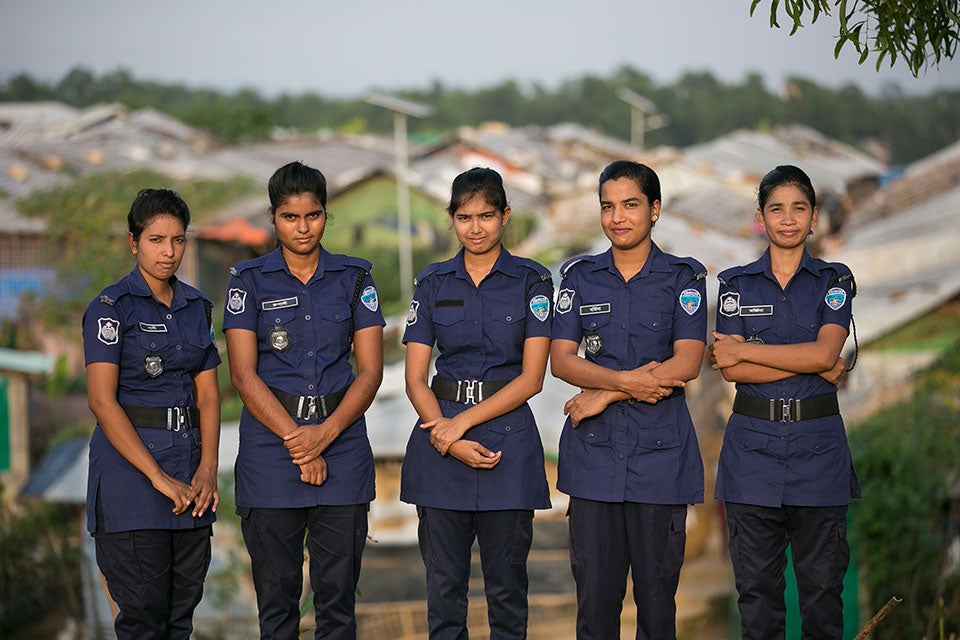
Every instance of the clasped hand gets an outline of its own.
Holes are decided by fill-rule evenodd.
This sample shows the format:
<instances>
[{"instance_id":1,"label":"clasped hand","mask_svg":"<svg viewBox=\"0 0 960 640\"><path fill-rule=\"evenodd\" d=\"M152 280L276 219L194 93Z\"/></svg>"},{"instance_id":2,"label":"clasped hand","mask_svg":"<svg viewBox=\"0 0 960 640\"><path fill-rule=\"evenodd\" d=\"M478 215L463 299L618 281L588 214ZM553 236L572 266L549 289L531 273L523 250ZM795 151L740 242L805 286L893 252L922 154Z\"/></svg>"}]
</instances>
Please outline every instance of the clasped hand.
<instances>
[{"instance_id":1,"label":"clasped hand","mask_svg":"<svg viewBox=\"0 0 960 640\"><path fill-rule=\"evenodd\" d=\"M671 379L654 375L654 371L662 364L654 360L636 369L621 372L624 381L621 388L633 398L645 402L654 404L665 398L670 396L675 388L685 386L685 381L678 379Z\"/></svg>"}]
</instances>

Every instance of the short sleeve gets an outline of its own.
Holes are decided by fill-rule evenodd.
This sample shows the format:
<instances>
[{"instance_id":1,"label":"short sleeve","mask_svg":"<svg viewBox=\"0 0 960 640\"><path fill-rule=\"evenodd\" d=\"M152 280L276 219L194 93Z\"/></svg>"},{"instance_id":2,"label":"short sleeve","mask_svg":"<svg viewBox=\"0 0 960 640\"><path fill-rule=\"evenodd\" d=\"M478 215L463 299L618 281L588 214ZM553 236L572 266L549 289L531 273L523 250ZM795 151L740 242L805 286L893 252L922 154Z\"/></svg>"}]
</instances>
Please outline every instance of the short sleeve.
<instances>
[{"instance_id":1,"label":"short sleeve","mask_svg":"<svg viewBox=\"0 0 960 640\"><path fill-rule=\"evenodd\" d=\"M552 281L548 280L538 280L526 293L526 307L525 338L542 337L551 337L553 302L554 293Z\"/></svg>"},{"instance_id":2,"label":"short sleeve","mask_svg":"<svg viewBox=\"0 0 960 640\"><path fill-rule=\"evenodd\" d=\"M371 274L367 272L362 286L358 302L353 312L354 326L354 331L375 326L384 326L385 322L382 313L378 292Z\"/></svg>"},{"instance_id":3,"label":"short sleeve","mask_svg":"<svg viewBox=\"0 0 960 640\"><path fill-rule=\"evenodd\" d=\"M223 330L239 328L253 331L257 330L257 309L255 293L247 282L240 275L232 275L229 282L225 298Z\"/></svg>"},{"instance_id":4,"label":"short sleeve","mask_svg":"<svg viewBox=\"0 0 960 640\"><path fill-rule=\"evenodd\" d=\"M678 282L678 289L674 307L674 340L690 339L706 342L707 320L706 287L704 277L695 277L691 268L687 266L683 266Z\"/></svg>"},{"instance_id":5,"label":"short sleeve","mask_svg":"<svg viewBox=\"0 0 960 640\"><path fill-rule=\"evenodd\" d=\"M554 307L553 322L551 330L551 338L569 340L579 344L582 338L582 332L579 317L577 310L581 300L581 293L578 289L579 283L575 270L571 269L560 283L560 288L557 292Z\"/></svg>"},{"instance_id":6,"label":"short sleeve","mask_svg":"<svg viewBox=\"0 0 960 640\"><path fill-rule=\"evenodd\" d=\"M721 278L719 286L716 321L716 329L718 333L746 337L747 333L742 319L739 314L740 308L740 293L736 285L736 280L726 281Z\"/></svg>"},{"instance_id":7,"label":"short sleeve","mask_svg":"<svg viewBox=\"0 0 960 640\"><path fill-rule=\"evenodd\" d=\"M842 276L826 290L824 297L823 311L821 319L821 326L827 324L834 324L839 325L849 330L852 313L852 300L854 296L855 286L852 275L847 272L846 277Z\"/></svg>"},{"instance_id":8,"label":"short sleeve","mask_svg":"<svg viewBox=\"0 0 960 640\"><path fill-rule=\"evenodd\" d=\"M415 289L413 297L407 312L406 325L403 338L403 343L415 342L433 346L436 342L436 336L432 322L434 298L430 285L422 284Z\"/></svg>"},{"instance_id":9,"label":"short sleeve","mask_svg":"<svg viewBox=\"0 0 960 640\"><path fill-rule=\"evenodd\" d=\"M96 362L106 362L120 366L122 347L122 333L121 316L116 306L105 302L98 298L91 302L84 313L82 321L82 330L85 364Z\"/></svg>"}]
</instances>

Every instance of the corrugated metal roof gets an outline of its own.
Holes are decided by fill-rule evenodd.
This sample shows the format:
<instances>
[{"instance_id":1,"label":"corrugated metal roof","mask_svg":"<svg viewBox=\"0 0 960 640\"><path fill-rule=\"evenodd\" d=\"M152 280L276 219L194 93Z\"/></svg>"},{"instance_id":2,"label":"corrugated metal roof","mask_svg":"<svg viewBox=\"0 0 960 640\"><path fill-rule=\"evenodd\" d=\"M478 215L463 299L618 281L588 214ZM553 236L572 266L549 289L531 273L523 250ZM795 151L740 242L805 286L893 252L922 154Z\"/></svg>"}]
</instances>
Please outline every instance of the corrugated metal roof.
<instances>
[{"instance_id":1,"label":"corrugated metal roof","mask_svg":"<svg viewBox=\"0 0 960 640\"><path fill-rule=\"evenodd\" d=\"M17 373L46 375L52 372L54 363L53 356L41 352L16 350L5 348L0 348L0 372L12 372Z\"/></svg>"},{"instance_id":2,"label":"corrugated metal roof","mask_svg":"<svg viewBox=\"0 0 960 640\"><path fill-rule=\"evenodd\" d=\"M45 454L39 466L33 470L27 482L20 492L20 497L39 498L49 502L58 502L74 504L84 504L86 499L87 470L86 455L89 438L85 436L69 439L56 445Z\"/></svg>"}]
</instances>

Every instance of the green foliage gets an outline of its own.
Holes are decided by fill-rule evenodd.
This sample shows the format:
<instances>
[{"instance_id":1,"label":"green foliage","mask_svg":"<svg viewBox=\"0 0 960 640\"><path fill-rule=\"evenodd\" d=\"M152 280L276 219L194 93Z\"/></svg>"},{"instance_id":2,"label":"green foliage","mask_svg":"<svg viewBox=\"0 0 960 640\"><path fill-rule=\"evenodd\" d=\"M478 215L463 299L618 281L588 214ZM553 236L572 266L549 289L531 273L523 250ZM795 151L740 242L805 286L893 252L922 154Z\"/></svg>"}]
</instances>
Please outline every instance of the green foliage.
<instances>
[{"instance_id":1,"label":"green foliage","mask_svg":"<svg viewBox=\"0 0 960 640\"><path fill-rule=\"evenodd\" d=\"M891 67L901 58L915 77L930 66L938 66L942 59L951 59L956 55L960 24L958 0L914 0L910 3L899 0L834 0L839 28L833 56L837 59L845 45L850 44L859 55L859 64L863 64L871 54L876 54L876 70L880 69L884 60L888 58ZM811 24L824 15L831 16L831 0L772 0L770 11L770 26L779 28L779 11L781 4L792 25L790 35L795 34L803 25L805 14L809 9ZM751 16L762 0L753 0L750 9Z\"/></svg>"},{"instance_id":2,"label":"green foliage","mask_svg":"<svg viewBox=\"0 0 960 640\"><path fill-rule=\"evenodd\" d=\"M103 287L115 281L132 268L133 262L126 241L126 216L133 198L140 189L151 186L164 186L177 190L188 203L194 220L202 219L204 213L219 208L252 192L253 188L249 179L235 178L225 181L198 180L178 181L149 171L136 171L127 173L104 173L85 177L67 186L36 193L17 202L18 209L25 217L42 217L48 220L47 235L51 263L57 271L56 285L50 295L41 302L43 316L53 327L75 327L84 308Z\"/></svg>"},{"instance_id":3,"label":"green foliage","mask_svg":"<svg viewBox=\"0 0 960 640\"><path fill-rule=\"evenodd\" d=\"M772 126L802 122L846 143L857 144L867 138L888 144L895 165L920 159L960 136L960 91L943 89L928 96L907 96L894 85L877 96L868 96L853 85L830 90L805 77L790 78L785 93L767 89L760 74L748 73L740 83L726 83L705 72L689 72L671 84L657 84L646 74L625 65L606 78L592 75L569 79L553 90L534 83L526 86L512 79L472 91L449 87L436 80L427 88L392 91L397 95L433 106L433 116L409 120L411 138L423 140L458 127L498 120L512 126L574 122L629 140L630 110L615 94L623 86L650 99L669 120L671 125L648 133L645 144L683 146L704 142L739 128L769 130ZM311 93L264 98L250 88L231 93L137 80L122 69L99 76L79 66L67 73L60 82L48 85L20 73L0 88L0 101L52 99L83 107L102 102L119 102L133 108L154 107L229 142L262 139L276 133L330 131L390 133L393 129L391 113L355 98L330 99ZM780 7L787 7L795 26L804 18L803 6L819 18L829 0L777 0L771 9L774 20ZM929 12L917 10L906 20L924 22ZM872 0L866 7L906 4ZM922 0L925 8L941 0Z\"/></svg>"},{"instance_id":4,"label":"green foliage","mask_svg":"<svg viewBox=\"0 0 960 640\"><path fill-rule=\"evenodd\" d=\"M960 473L960 342L949 350L936 364L918 378L915 393L891 408L887 408L850 430L851 447L863 489L863 498L853 506L851 537L859 552L870 611L877 611L894 594L905 601L887 617L873 635L876 640L933 637L940 617L948 629L960 630L960 568L948 552L960 534Z\"/></svg>"},{"instance_id":5,"label":"green foliage","mask_svg":"<svg viewBox=\"0 0 960 640\"><path fill-rule=\"evenodd\" d=\"M81 555L77 528L78 518L74 506L43 503L31 503L18 510L8 506L0 506L0 549L2 553L0 564L0 637L10 637L14 631L46 617L54 610L60 610L65 606L71 615L79 617L82 613L80 598L80 567Z\"/></svg>"}]
</instances>

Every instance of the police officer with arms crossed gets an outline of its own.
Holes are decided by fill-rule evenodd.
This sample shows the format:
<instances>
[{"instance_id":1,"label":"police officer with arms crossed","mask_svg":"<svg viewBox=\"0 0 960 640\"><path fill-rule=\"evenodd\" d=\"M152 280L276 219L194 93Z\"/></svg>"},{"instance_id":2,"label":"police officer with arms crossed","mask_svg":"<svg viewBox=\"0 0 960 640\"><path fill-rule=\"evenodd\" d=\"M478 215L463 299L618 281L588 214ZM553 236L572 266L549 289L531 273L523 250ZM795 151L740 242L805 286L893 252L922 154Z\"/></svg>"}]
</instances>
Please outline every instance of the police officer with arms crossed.
<instances>
[{"instance_id":1,"label":"police officer with arms crossed","mask_svg":"<svg viewBox=\"0 0 960 640\"><path fill-rule=\"evenodd\" d=\"M738 590L743 639L785 638L784 576L787 544L791 546L799 591L803 638L838 639L843 635L841 585L849 560L846 526L847 504L861 494L837 401L836 384L846 370L841 354L851 319L851 302L857 287L847 266L811 258L804 245L817 221L816 194L808 176L797 166L783 165L766 174L759 185L757 219L768 235L769 247L757 261L721 272L715 341L710 348L712 361L726 380L736 382L737 393L722 445L715 496L725 502L730 550Z\"/></svg>"},{"instance_id":2,"label":"police officer with arms crossed","mask_svg":"<svg viewBox=\"0 0 960 640\"><path fill-rule=\"evenodd\" d=\"M213 340L209 300L174 276L183 258L190 215L188 206L177 193L166 189L144 189L136 196L128 215L128 244L138 263L131 273L106 289L88 306L82 321L89 405L98 422L91 439L87 502L87 525L95 540L98 566L119 609L114 628L120 640L186 640L191 636L193 611L200 601L211 552L211 528L218 503L217 478L220 412L216 369L221 360Z\"/></svg>"},{"instance_id":3,"label":"police officer with arms crossed","mask_svg":"<svg viewBox=\"0 0 960 640\"><path fill-rule=\"evenodd\" d=\"M304 535L309 553L317 638L356 638L355 593L367 531L367 506L374 497L374 462L363 416L382 380L383 319L368 261L327 252L320 244L327 219L325 177L317 170L296 161L279 168L269 180L270 216L280 246L273 252L231 268L224 319L232 381L243 402L236 473L236 503L245 542L250 555L263 640L299 638L299 599L301 594ZM351 344L356 358L356 376L350 364Z\"/></svg>"},{"instance_id":4,"label":"police officer with arms crossed","mask_svg":"<svg viewBox=\"0 0 960 640\"><path fill-rule=\"evenodd\" d=\"M527 558L532 539L533 509L550 508L542 442L527 400L541 390L549 351L550 312L553 290L550 272L532 260L513 256L503 247L500 239L511 214L500 175L491 169L474 168L455 177L448 210L462 250L448 261L430 265L418 275L416 293L409 309L405 334L407 393L420 418L409 439L402 469L401 500L418 505L420 550L426 567L429 637L433 640L459 640L467 637L467 596L473 540L478 540L486 595L491 639L525 639L527 623ZM434 379L427 384L434 343L439 349Z\"/></svg>"},{"instance_id":5,"label":"police officer with arms crossed","mask_svg":"<svg viewBox=\"0 0 960 640\"><path fill-rule=\"evenodd\" d=\"M605 167L599 178L600 224L612 246L605 253L572 259L561 268L562 281L556 304L550 358L553 375L583 389L563 407L569 416L561 434L559 449L558 489L570 495L569 515L571 564L577 587L577 636L578 640L620 638L620 616L628 569L632 571L638 639L662 640L675 637L675 595L684 554L687 505L703 501L703 469L694 427L683 396L684 382L698 377L706 339L705 268L696 260L663 253L650 237L660 213L660 182L653 169L635 162L617 161ZM585 357L578 356L579 343L585 343Z\"/></svg>"}]
</instances>

